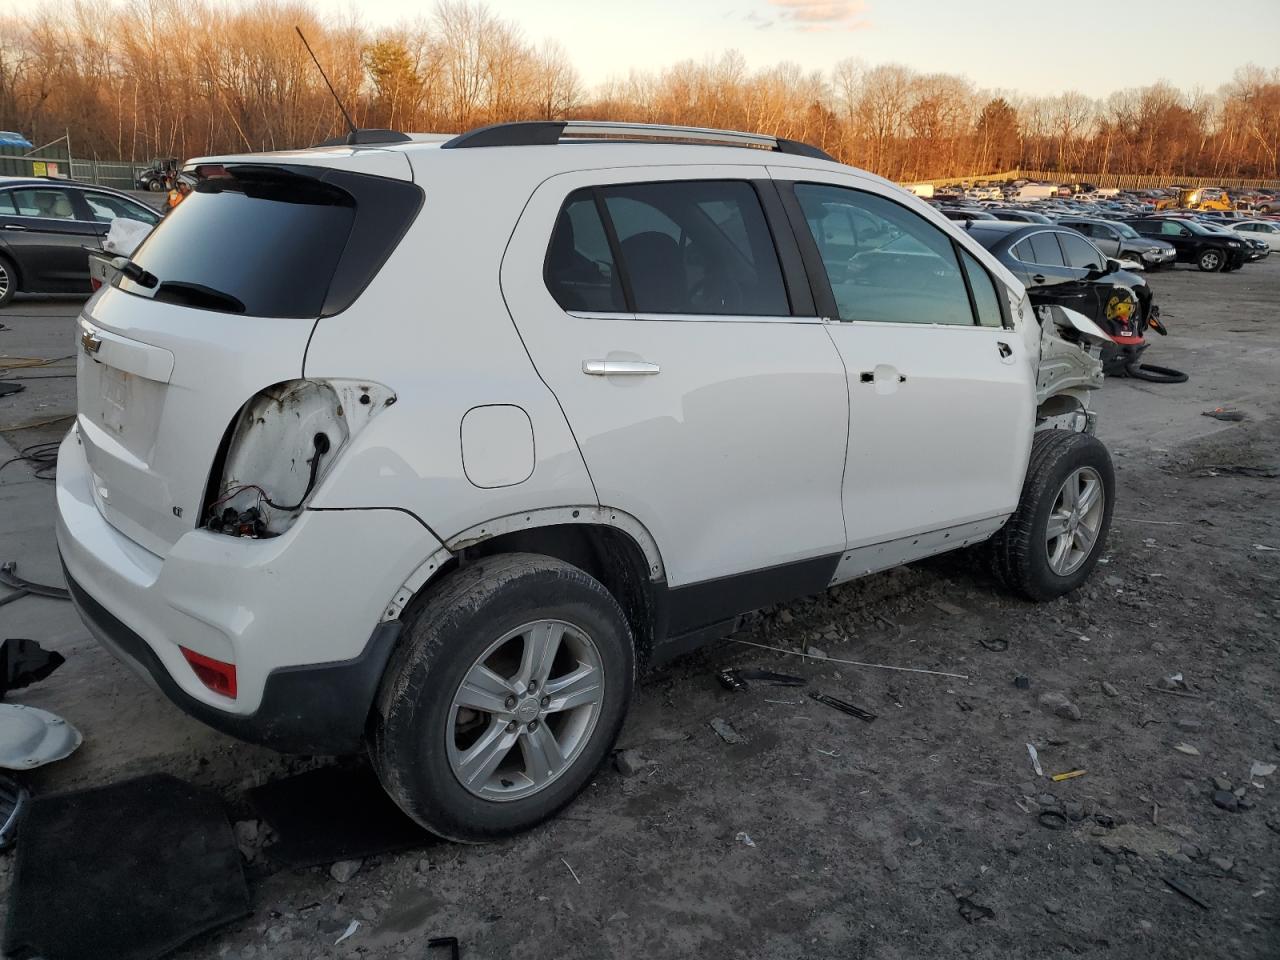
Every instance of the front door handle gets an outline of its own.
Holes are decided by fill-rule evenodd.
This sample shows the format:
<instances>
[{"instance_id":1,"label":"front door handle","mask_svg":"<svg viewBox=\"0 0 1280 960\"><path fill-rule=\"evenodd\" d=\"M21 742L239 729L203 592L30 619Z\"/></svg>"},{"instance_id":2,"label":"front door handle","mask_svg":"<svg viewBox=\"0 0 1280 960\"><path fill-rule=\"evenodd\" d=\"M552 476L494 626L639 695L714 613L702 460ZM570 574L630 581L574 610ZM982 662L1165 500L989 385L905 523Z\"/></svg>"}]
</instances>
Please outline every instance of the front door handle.
<instances>
[{"instance_id":1,"label":"front door handle","mask_svg":"<svg viewBox=\"0 0 1280 960\"><path fill-rule=\"evenodd\" d=\"M1013 363L1013 351L1008 343L1001 341L997 341L997 349L1003 363Z\"/></svg>"},{"instance_id":2,"label":"front door handle","mask_svg":"<svg viewBox=\"0 0 1280 960\"><path fill-rule=\"evenodd\" d=\"M1032 276L1032 281L1037 284L1044 284L1046 281L1046 276L1039 274Z\"/></svg>"},{"instance_id":3,"label":"front door handle","mask_svg":"<svg viewBox=\"0 0 1280 960\"><path fill-rule=\"evenodd\" d=\"M659 364L645 361L597 360L584 360L582 366L583 373L594 376L638 376L655 375L660 372Z\"/></svg>"},{"instance_id":4,"label":"front door handle","mask_svg":"<svg viewBox=\"0 0 1280 960\"><path fill-rule=\"evenodd\" d=\"M26 231L28 228L25 226L13 224L6 224L4 227L5 230L16 231Z\"/></svg>"}]
</instances>

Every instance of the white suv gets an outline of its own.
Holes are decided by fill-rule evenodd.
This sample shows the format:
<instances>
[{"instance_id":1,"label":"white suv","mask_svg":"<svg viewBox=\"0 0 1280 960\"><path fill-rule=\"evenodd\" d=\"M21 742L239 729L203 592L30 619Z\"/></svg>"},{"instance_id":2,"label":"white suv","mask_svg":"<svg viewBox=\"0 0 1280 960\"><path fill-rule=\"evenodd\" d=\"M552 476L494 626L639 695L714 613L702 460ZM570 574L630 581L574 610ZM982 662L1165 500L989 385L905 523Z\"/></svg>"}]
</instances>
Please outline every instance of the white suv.
<instances>
[{"instance_id":1,"label":"white suv","mask_svg":"<svg viewBox=\"0 0 1280 960\"><path fill-rule=\"evenodd\" d=\"M390 795L420 824L451 839L484 840L534 825L570 801L612 748L639 668L725 634L740 613L981 540L1003 581L1030 598L1049 599L1076 588L1092 571L1109 527L1114 479L1107 451L1093 436L1087 393L1102 382L1095 347L1106 335L1077 314L1033 311L1018 280L953 223L891 183L840 164L808 145L753 134L621 124L542 122L496 125L449 139L361 133L352 145L192 161L198 186L87 305L79 321L79 414L59 453L57 538L76 606L98 639L187 711L218 729L291 752L369 752Z\"/></svg>"}]
</instances>

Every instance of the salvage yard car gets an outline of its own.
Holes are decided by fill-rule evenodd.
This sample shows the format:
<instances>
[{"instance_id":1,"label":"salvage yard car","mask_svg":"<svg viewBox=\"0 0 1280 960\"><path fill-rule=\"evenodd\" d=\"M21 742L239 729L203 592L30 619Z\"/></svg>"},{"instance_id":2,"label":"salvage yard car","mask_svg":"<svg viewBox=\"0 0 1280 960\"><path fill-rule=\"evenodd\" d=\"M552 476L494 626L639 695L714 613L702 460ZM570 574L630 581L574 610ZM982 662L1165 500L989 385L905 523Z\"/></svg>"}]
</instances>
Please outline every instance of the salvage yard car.
<instances>
[{"instance_id":1,"label":"salvage yard car","mask_svg":"<svg viewBox=\"0 0 1280 960\"><path fill-rule=\"evenodd\" d=\"M56 533L74 603L95 636L185 710L220 730L284 750L330 754L367 750L389 795L422 826L450 839L481 842L532 826L570 802L613 748L639 669L727 634L741 613L945 551L970 546L1015 593L1041 601L1076 590L1092 572L1107 537L1115 497L1111 458L1093 434L1088 392L1101 384L1099 327L1067 309L1032 310L1022 283L963 229L891 183L837 163L810 145L750 133L573 121L501 124L446 139L362 131L346 146L206 159L194 190L87 304L78 323L79 416L59 449Z\"/></svg>"},{"instance_id":2,"label":"salvage yard car","mask_svg":"<svg viewBox=\"0 0 1280 960\"><path fill-rule=\"evenodd\" d=\"M151 226L161 221L160 213L117 191L72 181L53 181L43 178L0 177L0 307L8 303L18 293L85 294L90 292L90 270L85 248L99 249L113 220L123 218Z\"/></svg>"},{"instance_id":3,"label":"salvage yard car","mask_svg":"<svg viewBox=\"0 0 1280 960\"><path fill-rule=\"evenodd\" d=\"M1125 221L1140 234L1157 238L1172 244L1177 252L1176 262L1194 264L1203 272L1228 271L1239 269L1246 261L1246 245L1243 238L1226 236L1194 220L1170 217L1152 217Z\"/></svg>"}]
</instances>

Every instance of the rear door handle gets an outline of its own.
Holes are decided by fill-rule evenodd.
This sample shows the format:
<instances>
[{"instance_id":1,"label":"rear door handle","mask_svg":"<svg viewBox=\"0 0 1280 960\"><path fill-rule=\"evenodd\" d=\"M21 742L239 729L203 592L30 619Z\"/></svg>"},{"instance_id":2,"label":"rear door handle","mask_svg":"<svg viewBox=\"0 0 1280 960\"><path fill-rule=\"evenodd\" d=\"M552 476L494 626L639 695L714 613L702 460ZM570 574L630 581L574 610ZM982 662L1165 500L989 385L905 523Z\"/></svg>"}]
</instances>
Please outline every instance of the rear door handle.
<instances>
[{"instance_id":1,"label":"rear door handle","mask_svg":"<svg viewBox=\"0 0 1280 960\"><path fill-rule=\"evenodd\" d=\"M1033 282L1037 284L1044 284L1046 281L1046 276L1038 274L1032 277Z\"/></svg>"},{"instance_id":2,"label":"rear door handle","mask_svg":"<svg viewBox=\"0 0 1280 960\"><path fill-rule=\"evenodd\" d=\"M1009 344L1002 341L997 341L997 350L1003 362L1008 363L1012 363L1013 351Z\"/></svg>"},{"instance_id":3,"label":"rear door handle","mask_svg":"<svg viewBox=\"0 0 1280 960\"><path fill-rule=\"evenodd\" d=\"M5 230L16 231L25 231L28 229L26 226L11 224L6 224L4 227Z\"/></svg>"},{"instance_id":4,"label":"rear door handle","mask_svg":"<svg viewBox=\"0 0 1280 960\"><path fill-rule=\"evenodd\" d=\"M638 376L655 375L660 372L659 364L645 361L597 360L583 360L582 369L585 374L595 376Z\"/></svg>"}]
</instances>

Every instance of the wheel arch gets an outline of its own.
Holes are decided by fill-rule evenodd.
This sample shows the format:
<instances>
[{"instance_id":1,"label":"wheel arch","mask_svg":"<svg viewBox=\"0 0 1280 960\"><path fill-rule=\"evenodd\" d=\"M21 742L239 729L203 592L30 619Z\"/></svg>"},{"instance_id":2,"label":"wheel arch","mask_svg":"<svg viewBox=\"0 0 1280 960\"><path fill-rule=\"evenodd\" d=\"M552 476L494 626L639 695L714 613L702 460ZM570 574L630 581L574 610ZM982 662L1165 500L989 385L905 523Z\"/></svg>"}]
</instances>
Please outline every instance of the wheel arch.
<instances>
[{"instance_id":1,"label":"wheel arch","mask_svg":"<svg viewBox=\"0 0 1280 960\"><path fill-rule=\"evenodd\" d=\"M626 512L594 505L582 505L528 511L495 518L463 530L446 540L442 548L426 558L396 593L383 615L383 621L398 619L403 610L441 577L480 558L505 553L534 553L558 559L577 567L601 582L620 604L634 635L640 663L648 662L656 642L659 597L666 573L656 541L642 523Z\"/></svg>"}]
</instances>

